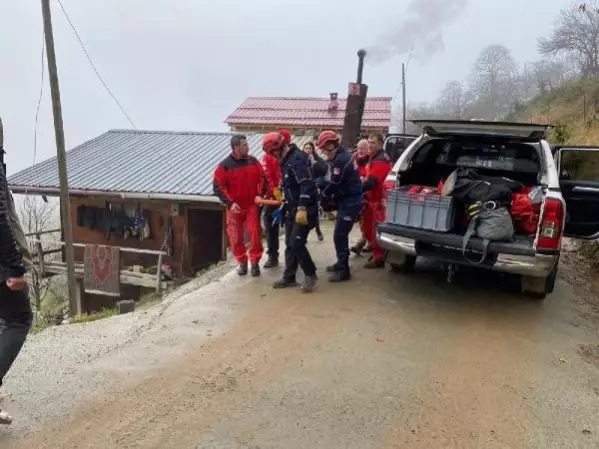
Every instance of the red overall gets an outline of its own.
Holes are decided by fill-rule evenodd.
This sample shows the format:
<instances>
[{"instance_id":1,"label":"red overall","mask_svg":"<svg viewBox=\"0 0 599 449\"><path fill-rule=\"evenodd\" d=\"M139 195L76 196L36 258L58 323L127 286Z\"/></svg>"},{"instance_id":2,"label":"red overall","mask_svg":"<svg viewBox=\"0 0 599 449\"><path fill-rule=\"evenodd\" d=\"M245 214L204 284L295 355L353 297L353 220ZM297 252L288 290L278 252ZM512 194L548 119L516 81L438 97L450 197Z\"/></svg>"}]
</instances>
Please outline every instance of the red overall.
<instances>
[{"instance_id":1,"label":"red overall","mask_svg":"<svg viewBox=\"0 0 599 449\"><path fill-rule=\"evenodd\" d=\"M258 160L252 156L245 158L238 158L231 154L219 164L214 173L213 186L214 192L228 209L227 214L227 231L229 238L229 242L233 255L238 263L248 263L248 256L244 239L244 230L248 233L250 238L249 253L249 262L255 264L259 262L263 254L263 248L261 238L261 234L259 206L255 205L255 197L265 195L268 187L262 167ZM230 208L234 202L241 208L239 213L232 212Z\"/></svg>"},{"instance_id":2,"label":"red overall","mask_svg":"<svg viewBox=\"0 0 599 449\"><path fill-rule=\"evenodd\" d=\"M371 154L366 167L366 175L363 184L365 195L365 206L363 210L360 226L362 233L371 247L374 260L377 262L384 260L384 250L376 243L376 224L384 221L386 213L386 191L383 184L392 167L391 161L383 150L383 148Z\"/></svg>"}]
</instances>

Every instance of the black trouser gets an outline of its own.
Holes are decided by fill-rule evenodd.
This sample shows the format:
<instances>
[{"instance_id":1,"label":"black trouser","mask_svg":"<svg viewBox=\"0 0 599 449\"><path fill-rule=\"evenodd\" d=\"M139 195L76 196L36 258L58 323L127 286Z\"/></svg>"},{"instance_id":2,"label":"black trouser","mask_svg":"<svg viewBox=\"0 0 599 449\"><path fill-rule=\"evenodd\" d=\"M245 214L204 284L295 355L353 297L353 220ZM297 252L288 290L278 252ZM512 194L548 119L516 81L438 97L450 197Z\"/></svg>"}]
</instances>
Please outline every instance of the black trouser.
<instances>
[{"instance_id":1,"label":"black trouser","mask_svg":"<svg viewBox=\"0 0 599 449\"><path fill-rule=\"evenodd\" d=\"M316 267L306 246L307 240L310 230L314 228L317 222L318 212L311 212L308 216L308 226L300 225L295 222L296 209L293 209L287 212L285 222L285 263L284 278L290 280L295 280L297 270L299 265L306 276L313 276L316 272Z\"/></svg>"},{"instance_id":2,"label":"black trouser","mask_svg":"<svg viewBox=\"0 0 599 449\"><path fill-rule=\"evenodd\" d=\"M320 228L320 217L318 212L316 215L316 220L315 229L316 233L318 236L322 235L322 232Z\"/></svg>"},{"instance_id":3,"label":"black trouser","mask_svg":"<svg viewBox=\"0 0 599 449\"><path fill-rule=\"evenodd\" d=\"M280 223L273 224L273 216L275 212L278 208L277 206L264 206L264 220L267 245L267 253L270 258L278 259L279 253L279 239Z\"/></svg>"},{"instance_id":4,"label":"black trouser","mask_svg":"<svg viewBox=\"0 0 599 449\"><path fill-rule=\"evenodd\" d=\"M29 330L31 326L32 314L27 290L21 291L11 291L6 285L5 281L1 281L0 288L0 385L2 385L3 378L9 370L19 353L26 339Z\"/></svg>"},{"instance_id":5,"label":"black trouser","mask_svg":"<svg viewBox=\"0 0 599 449\"><path fill-rule=\"evenodd\" d=\"M350 204L348 205L341 203L338 208L335 225L334 234L334 242L337 258L337 264L340 268L349 269L349 258L350 254L349 241L349 235L357 218L360 211L360 204Z\"/></svg>"}]
</instances>

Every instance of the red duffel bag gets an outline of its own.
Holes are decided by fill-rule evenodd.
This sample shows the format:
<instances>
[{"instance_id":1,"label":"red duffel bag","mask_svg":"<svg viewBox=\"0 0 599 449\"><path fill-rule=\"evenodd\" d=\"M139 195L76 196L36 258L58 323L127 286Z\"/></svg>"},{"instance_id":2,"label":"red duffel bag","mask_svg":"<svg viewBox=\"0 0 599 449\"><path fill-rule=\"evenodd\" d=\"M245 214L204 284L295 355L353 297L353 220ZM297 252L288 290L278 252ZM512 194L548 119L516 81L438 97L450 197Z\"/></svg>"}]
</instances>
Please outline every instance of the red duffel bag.
<instances>
[{"instance_id":1,"label":"red duffel bag","mask_svg":"<svg viewBox=\"0 0 599 449\"><path fill-rule=\"evenodd\" d=\"M510 212L513 219L516 230L524 234L532 234L536 233L539 221L539 217L541 204L532 204L529 195L531 188L528 187L523 189L521 193L514 193L512 197L511 212Z\"/></svg>"}]
</instances>

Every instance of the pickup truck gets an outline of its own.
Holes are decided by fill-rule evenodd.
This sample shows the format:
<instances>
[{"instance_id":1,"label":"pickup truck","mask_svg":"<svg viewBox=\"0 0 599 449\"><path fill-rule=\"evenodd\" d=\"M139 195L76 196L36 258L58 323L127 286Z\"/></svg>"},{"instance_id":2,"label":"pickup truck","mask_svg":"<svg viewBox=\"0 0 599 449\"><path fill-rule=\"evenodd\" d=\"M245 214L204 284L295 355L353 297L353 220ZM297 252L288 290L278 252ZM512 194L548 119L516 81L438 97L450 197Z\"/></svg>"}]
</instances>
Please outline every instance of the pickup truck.
<instances>
[{"instance_id":1,"label":"pickup truck","mask_svg":"<svg viewBox=\"0 0 599 449\"><path fill-rule=\"evenodd\" d=\"M508 177L527 186L541 186L543 194L539 223L535 234L529 235L516 235L510 242L490 242L486 259L476 267L518 275L523 294L536 298L543 299L554 290L563 236L589 240L599 238L599 147L565 146L552 146L545 140L551 125L477 121L418 120L413 122L422 129L422 133L399 156L385 182L387 189L408 185L420 185L435 186L458 167L476 168L481 174ZM377 241L387 252L387 262L394 271L412 271L418 257L437 259L451 266L470 265L482 254L482 239L472 237L466 249L473 257L465 258L462 252L463 232L438 232L381 222L377 227Z\"/></svg>"}]
</instances>

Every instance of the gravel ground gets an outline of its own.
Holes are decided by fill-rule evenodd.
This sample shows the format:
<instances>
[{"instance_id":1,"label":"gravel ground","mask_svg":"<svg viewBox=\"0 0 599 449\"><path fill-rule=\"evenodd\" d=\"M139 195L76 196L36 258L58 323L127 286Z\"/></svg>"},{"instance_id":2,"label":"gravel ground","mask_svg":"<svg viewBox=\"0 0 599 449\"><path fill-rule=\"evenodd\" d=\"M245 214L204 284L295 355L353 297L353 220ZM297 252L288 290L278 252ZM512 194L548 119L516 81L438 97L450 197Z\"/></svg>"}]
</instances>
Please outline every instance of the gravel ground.
<instances>
[{"instance_id":1,"label":"gravel ground","mask_svg":"<svg viewBox=\"0 0 599 449\"><path fill-rule=\"evenodd\" d=\"M232 265L227 263L216 267L170 293L158 304L127 314L114 316L93 322L50 327L37 334L30 335L4 383L3 389L4 405L16 417L14 425L9 428L10 432L22 435L34 429L38 424L54 416L59 417L71 409L73 405L90 398L112 385L114 379L94 367L112 362L103 359L113 360L110 356L119 357L127 348L152 334L152 330L169 326L168 322L172 317L172 309L186 307L197 299L203 288L224 277L231 271ZM148 357L143 363L116 365L116 369L124 369L129 373L142 373L160 364L160 360L151 361Z\"/></svg>"}]
</instances>

